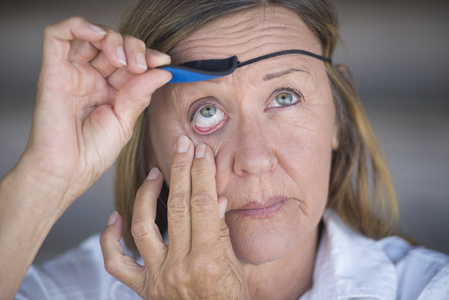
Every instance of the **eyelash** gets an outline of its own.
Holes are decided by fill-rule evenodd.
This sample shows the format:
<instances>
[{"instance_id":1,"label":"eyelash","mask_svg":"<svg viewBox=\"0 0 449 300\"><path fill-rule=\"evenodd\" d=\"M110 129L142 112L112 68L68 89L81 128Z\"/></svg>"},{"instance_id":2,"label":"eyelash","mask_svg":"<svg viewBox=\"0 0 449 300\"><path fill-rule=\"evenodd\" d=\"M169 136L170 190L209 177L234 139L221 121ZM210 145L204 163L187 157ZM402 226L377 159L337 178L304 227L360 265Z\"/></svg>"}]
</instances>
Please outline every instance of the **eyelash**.
<instances>
[{"instance_id":1,"label":"eyelash","mask_svg":"<svg viewBox=\"0 0 449 300\"><path fill-rule=\"evenodd\" d=\"M291 104L277 106L275 107L270 107L270 105L267 105L267 107L265 110L269 109L278 108L284 108L293 106L302 102L303 97L301 93L294 89L286 87L278 89L277 90L273 92L269 99L269 103L273 101L276 97L282 93L287 92L292 94L297 97L297 101Z\"/></svg>"},{"instance_id":2,"label":"eyelash","mask_svg":"<svg viewBox=\"0 0 449 300\"><path fill-rule=\"evenodd\" d=\"M218 108L214 103L208 102L204 102L197 106L192 113L189 118L190 124L191 122L192 127L197 134L203 135L209 135L211 134L221 127L221 125L227 121L229 117L226 113L224 113L222 109ZM269 103L265 110L276 108L283 108L290 107L302 102L303 97L301 93L293 89L287 87L275 90L269 98ZM200 114L201 110L208 106L212 106L223 112L224 115L223 120L212 126L207 128L211 128L209 132L206 130L202 131L199 126L197 128L194 122L196 117ZM276 101L276 97L285 92L291 93L296 99L294 103L283 105L275 106L271 106L271 101Z\"/></svg>"}]
</instances>

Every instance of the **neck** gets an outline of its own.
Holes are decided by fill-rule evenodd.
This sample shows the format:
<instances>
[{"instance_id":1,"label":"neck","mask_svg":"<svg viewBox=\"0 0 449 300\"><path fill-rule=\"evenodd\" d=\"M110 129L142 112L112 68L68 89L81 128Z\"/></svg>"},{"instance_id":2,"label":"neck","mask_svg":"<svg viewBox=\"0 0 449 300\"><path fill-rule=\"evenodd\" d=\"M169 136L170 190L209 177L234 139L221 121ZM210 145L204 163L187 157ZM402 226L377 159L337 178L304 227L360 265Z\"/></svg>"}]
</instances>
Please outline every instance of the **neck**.
<instances>
[{"instance_id":1,"label":"neck","mask_svg":"<svg viewBox=\"0 0 449 300\"><path fill-rule=\"evenodd\" d=\"M258 265L244 264L249 291L252 299L298 299L308 290L312 287L313 281L313 273L318 244L318 227L306 236L290 254L278 260Z\"/></svg>"}]
</instances>

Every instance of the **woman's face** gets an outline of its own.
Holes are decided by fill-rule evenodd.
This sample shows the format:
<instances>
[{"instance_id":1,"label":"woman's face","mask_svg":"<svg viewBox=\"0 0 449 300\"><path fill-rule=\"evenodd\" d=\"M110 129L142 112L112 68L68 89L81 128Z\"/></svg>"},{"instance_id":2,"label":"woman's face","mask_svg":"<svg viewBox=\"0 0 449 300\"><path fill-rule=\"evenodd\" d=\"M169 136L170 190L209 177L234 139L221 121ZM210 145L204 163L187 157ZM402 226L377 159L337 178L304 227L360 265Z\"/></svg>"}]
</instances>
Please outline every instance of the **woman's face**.
<instances>
[{"instance_id":1,"label":"woman's face","mask_svg":"<svg viewBox=\"0 0 449 300\"><path fill-rule=\"evenodd\" d=\"M303 55L292 54L268 59L238 69L232 75L204 82L167 85L156 92L150 105L150 138L152 146L151 164L160 167L168 183L175 141L179 135L185 134L196 144L202 142L211 146L215 154L217 192L228 199L226 218L235 252L240 261L255 264L276 260L286 256L317 232L317 225L323 213L327 199L332 149L337 148L337 127L331 90L325 66L322 61ZM319 41L305 24L294 12L281 8L260 8L241 13L213 22L181 42L171 53L174 64L203 59L221 59L236 55L243 61L282 50L301 49L318 54L322 52Z\"/></svg>"}]
</instances>

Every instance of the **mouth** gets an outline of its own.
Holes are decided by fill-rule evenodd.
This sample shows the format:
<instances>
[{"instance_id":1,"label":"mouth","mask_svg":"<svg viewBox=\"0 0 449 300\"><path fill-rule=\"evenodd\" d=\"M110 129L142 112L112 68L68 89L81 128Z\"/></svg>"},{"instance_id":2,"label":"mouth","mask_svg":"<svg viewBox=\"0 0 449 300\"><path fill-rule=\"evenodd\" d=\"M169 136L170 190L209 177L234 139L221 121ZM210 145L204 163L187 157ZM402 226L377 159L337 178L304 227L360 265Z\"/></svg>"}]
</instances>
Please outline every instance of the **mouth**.
<instances>
[{"instance_id":1,"label":"mouth","mask_svg":"<svg viewBox=\"0 0 449 300\"><path fill-rule=\"evenodd\" d=\"M232 210L231 211L241 216L248 217L255 219L269 218L277 214L284 206L288 200L287 198L272 198L267 202L263 203L255 202L251 202L245 205L238 209Z\"/></svg>"}]
</instances>

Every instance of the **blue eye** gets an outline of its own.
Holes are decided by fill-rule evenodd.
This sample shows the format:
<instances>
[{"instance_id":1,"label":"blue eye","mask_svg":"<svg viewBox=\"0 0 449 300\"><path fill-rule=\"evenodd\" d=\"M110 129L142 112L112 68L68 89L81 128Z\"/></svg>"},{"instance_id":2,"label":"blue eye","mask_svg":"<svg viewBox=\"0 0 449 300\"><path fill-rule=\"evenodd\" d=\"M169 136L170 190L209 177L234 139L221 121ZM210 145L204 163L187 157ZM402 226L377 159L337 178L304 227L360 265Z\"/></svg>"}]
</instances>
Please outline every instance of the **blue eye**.
<instances>
[{"instance_id":1,"label":"blue eye","mask_svg":"<svg viewBox=\"0 0 449 300\"><path fill-rule=\"evenodd\" d=\"M292 105L298 103L300 100L301 96L298 92L282 89L284 90L277 91L274 95L273 99L270 101L269 108L276 107L280 107Z\"/></svg>"},{"instance_id":2,"label":"blue eye","mask_svg":"<svg viewBox=\"0 0 449 300\"><path fill-rule=\"evenodd\" d=\"M205 118L211 118L216 115L216 111L217 111L216 107L211 105L209 105L204 107L200 110L200 114Z\"/></svg>"},{"instance_id":3,"label":"blue eye","mask_svg":"<svg viewBox=\"0 0 449 300\"><path fill-rule=\"evenodd\" d=\"M201 134L206 134L211 133L217 129L226 121L228 117L222 110L211 104L208 104L200 108L200 109L196 114L193 119L193 126L196 131Z\"/></svg>"}]
</instances>

